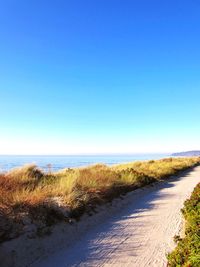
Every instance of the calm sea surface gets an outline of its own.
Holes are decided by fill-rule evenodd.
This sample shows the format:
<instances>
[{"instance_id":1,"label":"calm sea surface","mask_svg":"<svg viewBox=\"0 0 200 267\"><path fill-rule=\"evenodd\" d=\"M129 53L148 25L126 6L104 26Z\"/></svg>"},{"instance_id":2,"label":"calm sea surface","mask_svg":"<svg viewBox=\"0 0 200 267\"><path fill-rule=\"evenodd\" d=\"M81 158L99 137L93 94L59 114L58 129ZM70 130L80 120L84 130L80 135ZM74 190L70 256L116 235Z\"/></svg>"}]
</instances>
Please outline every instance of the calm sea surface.
<instances>
[{"instance_id":1,"label":"calm sea surface","mask_svg":"<svg viewBox=\"0 0 200 267\"><path fill-rule=\"evenodd\" d=\"M76 167L85 166L97 163L103 163L109 165L134 161L141 160L157 159L162 158L170 156L166 154L135 154L133 155L89 155L65 156L29 156L31 155L25 156L8 156L0 155L0 172L9 170L13 168L21 166L27 164L35 164L41 168L47 171L47 165L51 163L52 170L56 171L64 168L71 167Z\"/></svg>"}]
</instances>

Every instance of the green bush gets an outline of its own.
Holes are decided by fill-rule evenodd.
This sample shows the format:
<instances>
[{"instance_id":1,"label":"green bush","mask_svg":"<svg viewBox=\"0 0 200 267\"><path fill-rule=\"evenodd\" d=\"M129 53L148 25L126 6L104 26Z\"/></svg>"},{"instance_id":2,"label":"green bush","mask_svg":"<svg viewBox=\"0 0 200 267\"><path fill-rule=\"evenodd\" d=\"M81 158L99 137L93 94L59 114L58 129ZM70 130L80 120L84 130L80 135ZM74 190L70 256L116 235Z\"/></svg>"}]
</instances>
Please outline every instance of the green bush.
<instances>
[{"instance_id":1,"label":"green bush","mask_svg":"<svg viewBox=\"0 0 200 267\"><path fill-rule=\"evenodd\" d=\"M186 267L199 267L200 265L200 182L195 188L189 200L186 200L184 204L184 209L183 207L182 212L186 221L185 238L181 239L178 243L177 247L176 248L172 253L168 255L168 266L171 267L177 267L181 266Z\"/></svg>"}]
</instances>

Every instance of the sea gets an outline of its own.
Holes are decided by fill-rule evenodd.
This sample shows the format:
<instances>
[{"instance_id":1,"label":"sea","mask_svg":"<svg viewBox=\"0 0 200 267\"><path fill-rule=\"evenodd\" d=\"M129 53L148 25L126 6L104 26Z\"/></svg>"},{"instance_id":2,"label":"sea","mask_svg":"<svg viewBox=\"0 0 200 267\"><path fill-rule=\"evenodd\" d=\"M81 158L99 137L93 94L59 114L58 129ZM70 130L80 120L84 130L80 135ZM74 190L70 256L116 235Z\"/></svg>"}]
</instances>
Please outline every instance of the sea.
<instances>
[{"instance_id":1,"label":"sea","mask_svg":"<svg viewBox=\"0 0 200 267\"><path fill-rule=\"evenodd\" d=\"M159 159L171 156L167 154L132 154L130 155L22 155L0 155L0 172L5 172L17 167L20 167L27 164L34 164L36 165L45 171L48 171L50 167L52 171L57 171L66 168L70 168L86 166L95 164L99 163L104 164L111 165L130 162L155 159Z\"/></svg>"}]
</instances>

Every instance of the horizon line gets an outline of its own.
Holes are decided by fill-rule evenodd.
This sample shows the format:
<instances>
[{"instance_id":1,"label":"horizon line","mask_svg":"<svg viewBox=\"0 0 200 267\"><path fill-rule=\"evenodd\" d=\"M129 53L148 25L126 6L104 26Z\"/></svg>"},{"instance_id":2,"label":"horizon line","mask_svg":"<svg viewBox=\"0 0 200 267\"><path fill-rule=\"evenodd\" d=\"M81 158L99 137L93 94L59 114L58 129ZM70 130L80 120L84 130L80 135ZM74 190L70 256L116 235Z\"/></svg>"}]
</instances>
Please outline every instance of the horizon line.
<instances>
[{"instance_id":1,"label":"horizon line","mask_svg":"<svg viewBox=\"0 0 200 267\"><path fill-rule=\"evenodd\" d=\"M138 152L128 153L122 152L124 153L88 153L66 154L33 154L0 154L0 156L102 156L100 155L104 156L108 155L109 156L120 155L118 156L123 155L131 156L134 155L142 155L146 154L148 155L165 154L171 154L175 152ZM176 151L175 153L177 153Z\"/></svg>"}]
</instances>

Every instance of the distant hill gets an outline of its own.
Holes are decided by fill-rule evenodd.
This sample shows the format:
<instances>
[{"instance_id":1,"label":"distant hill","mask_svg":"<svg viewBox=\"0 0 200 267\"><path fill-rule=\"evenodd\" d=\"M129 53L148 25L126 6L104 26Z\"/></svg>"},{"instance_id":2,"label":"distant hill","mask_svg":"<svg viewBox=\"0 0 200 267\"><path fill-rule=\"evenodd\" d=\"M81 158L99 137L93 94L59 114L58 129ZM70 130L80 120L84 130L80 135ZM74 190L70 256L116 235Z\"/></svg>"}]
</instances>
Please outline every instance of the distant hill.
<instances>
[{"instance_id":1,"label":"distant hill","mask_svg":"<svg viewBox=\"0 0 200 267\"><path fill-rule=\"evenodd\" d=\"M192 151L190 151L182 152L174 153L170 156L180 156L189 157L196 156L200 156L200 150L196 150Z\"/></svg>"}]
</instances>

